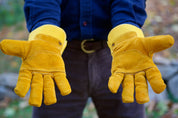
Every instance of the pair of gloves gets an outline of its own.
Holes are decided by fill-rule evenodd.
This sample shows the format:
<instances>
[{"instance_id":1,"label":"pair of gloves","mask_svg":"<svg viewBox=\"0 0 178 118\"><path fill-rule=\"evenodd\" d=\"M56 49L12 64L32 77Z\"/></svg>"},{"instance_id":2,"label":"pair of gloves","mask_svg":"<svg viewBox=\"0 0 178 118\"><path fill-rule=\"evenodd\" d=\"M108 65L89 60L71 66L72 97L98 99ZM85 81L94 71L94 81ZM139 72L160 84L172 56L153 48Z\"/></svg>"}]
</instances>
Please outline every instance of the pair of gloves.
<instances>
[{"instance_id":1,"label":"pair of gloves","mask_svg":"<svg viewBox=\"0 0 178 118\"><path fill-rule=\"evenodd\" d=\"M61 95L67 95L71 93L71 88L66 76L65 70L65 66L63 60L61 56L67 44L66 39L66 35L64 31L60 28L56 26L52 25L43 25L31 32L29 36L29 41L4 40L0 43L0 47L3 53L10 55L17 56L22 58L22 64L20 69L18 81L16 86L14 90L17 95L24 97L28 91L31 86L31 91L29 100L29 104L33 106L40 107L44 97L44 104L49 105L56 103L55 85L54 81L60 91ZM161 77L161 74L152 59L153 53L166 49L172 46L174 42L174 38L169 35L165 35L149 37L144 37L142 30L132 25L128 24L122 24L112 29L108 36L108 45L111 51L112 57L113 57L111 73L112 73L111 77L109 78L108 87L112 93L117 93L117 92L121 83L123 88L122 95L122 101L125 103L130 103L134 102L134 90L137 103L143 104L149 101L147 79L155 93L161 93L166 87Z\"/></svg>"}]
</instances>

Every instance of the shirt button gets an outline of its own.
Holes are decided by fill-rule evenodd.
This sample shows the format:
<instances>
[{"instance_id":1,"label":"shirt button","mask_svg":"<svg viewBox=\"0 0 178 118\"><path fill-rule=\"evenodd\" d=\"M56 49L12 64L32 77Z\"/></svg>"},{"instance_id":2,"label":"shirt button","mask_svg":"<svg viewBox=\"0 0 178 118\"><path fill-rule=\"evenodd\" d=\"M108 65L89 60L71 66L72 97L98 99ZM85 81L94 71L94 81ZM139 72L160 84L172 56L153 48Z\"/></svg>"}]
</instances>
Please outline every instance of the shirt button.
<instances>
[{"instance_id":1,"label":"shirt button","mask_svg":"<svg viewBox=\"0 0 178 118\"><path fill-rule=\"evenodd\" d=\"M85 20L83 23L83 26L87 26L87 22Z\"/></svg>"}]
</instances>

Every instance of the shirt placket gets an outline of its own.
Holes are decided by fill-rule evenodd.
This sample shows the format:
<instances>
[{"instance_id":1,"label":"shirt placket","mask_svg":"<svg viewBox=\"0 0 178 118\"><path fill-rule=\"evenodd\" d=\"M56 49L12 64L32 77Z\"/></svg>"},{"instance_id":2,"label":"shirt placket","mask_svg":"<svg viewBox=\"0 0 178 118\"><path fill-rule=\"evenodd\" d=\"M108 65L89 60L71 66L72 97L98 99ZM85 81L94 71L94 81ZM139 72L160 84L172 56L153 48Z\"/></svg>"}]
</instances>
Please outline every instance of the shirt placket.
<instances>
[{"instance_id":1,"label":"shirt placket","mask_svg":"<svg viewBox=\"0 0 178 118\"><path fill-rule=\"evenodd\" d=\"M81 38L84 39L88 39L92 38L92 1L90 0L80 0L80 24Z\"/></svg>"}]
</instances>

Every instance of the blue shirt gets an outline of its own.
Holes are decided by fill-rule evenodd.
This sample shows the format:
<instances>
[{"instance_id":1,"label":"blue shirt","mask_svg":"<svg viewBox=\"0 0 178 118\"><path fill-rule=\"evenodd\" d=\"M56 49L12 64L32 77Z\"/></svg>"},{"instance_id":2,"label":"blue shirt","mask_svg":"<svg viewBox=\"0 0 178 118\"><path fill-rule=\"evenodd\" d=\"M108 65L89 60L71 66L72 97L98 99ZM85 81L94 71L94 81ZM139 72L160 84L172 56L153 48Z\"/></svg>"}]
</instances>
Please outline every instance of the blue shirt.
<instances>
[{"instance_id":1,"label":"blue shirt","mask_svg":"<svg viewBox=\"0 0 178 118\"><path fill-rule=\"evenodd\" d=\"M147 0L25 0L24 10L26 18L27 26L29 32L42 25L47 24L52 24L60 27L64 29L67 35L67 39L68 41L73 40L80 40L93 38L97 40L107 40L107 36L110 30L117 25L125 23L134 25L140 28L141 28L145 21L146 17L145 6L145 1Z\"/></svg>"}]
</instances>

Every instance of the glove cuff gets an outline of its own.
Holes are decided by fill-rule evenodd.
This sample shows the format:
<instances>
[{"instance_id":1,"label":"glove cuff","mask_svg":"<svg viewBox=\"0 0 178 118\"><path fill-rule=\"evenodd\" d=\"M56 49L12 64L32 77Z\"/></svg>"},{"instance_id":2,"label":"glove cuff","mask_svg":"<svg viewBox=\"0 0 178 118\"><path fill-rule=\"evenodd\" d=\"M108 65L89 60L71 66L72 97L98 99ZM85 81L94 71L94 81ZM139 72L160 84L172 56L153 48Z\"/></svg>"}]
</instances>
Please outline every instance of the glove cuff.
<instances>
[{"instance_id":1,"label":"glove cuff","mask_svg":"<svg viewBox=\"0 0 178 118\"><path fill-rule=\"evenodd\" d=\"M54 25L44 25L42 26L41 26L34 30L29 34L29 41L34 40L35 40L35 37L39 34L41 34L53 37L61 42L62 46L61 54L62 54L67 44L66 38L66 34L64 30L61 28Z\"/></svg>"},{"instance_id":2,"label":"glove cuff","mask_svg":"<svg viewBox=\"0 0 178 118\"><path fill-rule=\"evenodd\" d=\"M111 50L112 52L112 48L111 48L113 43L117 41L121 35L122 35L129 32L135 32L138 38L139 37L144 37L143 31L139 28L133 25L129 24L122 24L120 25L119 25L112 29L109 33L108 38L108 42L107 42L109 47Z\"/></svg>"}]
</instances>

